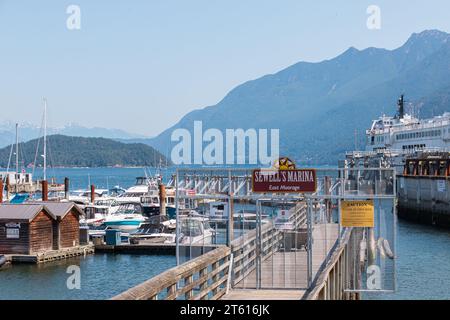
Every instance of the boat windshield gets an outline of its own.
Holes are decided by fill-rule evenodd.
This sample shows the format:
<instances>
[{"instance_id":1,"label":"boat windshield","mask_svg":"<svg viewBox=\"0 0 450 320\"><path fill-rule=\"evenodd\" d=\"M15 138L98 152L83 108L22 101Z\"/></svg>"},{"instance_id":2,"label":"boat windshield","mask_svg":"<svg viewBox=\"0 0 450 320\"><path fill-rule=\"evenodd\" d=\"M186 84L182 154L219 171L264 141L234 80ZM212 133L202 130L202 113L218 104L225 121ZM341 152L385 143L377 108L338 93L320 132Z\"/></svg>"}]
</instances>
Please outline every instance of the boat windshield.
<instances>
[{"instance_id":1,"label":"boat windshield","mask_svg":"<svg viewBox=\"0 0 450 320\"><path fill-rule=\"evenodd\" d=\"M159 202L159 201L158 197L142 197L141 199L141 203L146 204L158 204Z\"/></svg>"},{"instance_id":2,"label":"boat windshield","mask_svg":"<svg viewBox=\"0 0 450 320\"><path fill-rule=\"evenodd\" d=\"M140 211L139 205L132 203L128 203L124 204L121 204L118 209L117 213L126 214L141 213L141 209Z\"/></svg>"},{"instance_id":3,"label":"boat windshield","mask_svg":"<svg viewBox=\"0 0 450 320\"><path fill-rule=\"evenodd\" d=\"M107 200L96 200L95 203L96 205L101 206L116 206L117 204L115 200L111 199Z\"/></svg>"},{"instance_id":4,"label":"boat windshield","mask_svg":"<svg viewBox=\"0 0 450 320\"><path fill-rule=\"evenodd\" d=\"M143 224L134 234L140 235L138 234L149 234L160 233L161 230L160 230L159 226L152 224Z\"/></svg>"},{"instance_id":5,"label":"boat windshield","mask_svg":"<svg viewBox=\"0 0 450 320\"><path fill-rule=\"evenodd\" d=\"M180 230L183 235L194 237L199 236L203 234L203 227L202 222L198 220L187 219L181 221L181 228Z\"/></svg>"},{"instance_id":6,"label":"boat windshield","mask_svg":"<svg viewBox=\"0 0 450 320\"><path fill-rule=\"evenodd\" d=\"M137 176L136 181L135 185L137 186L142 185L147 185L147 178L143 177L138 177Z\"/></svg>"}]
</instances>

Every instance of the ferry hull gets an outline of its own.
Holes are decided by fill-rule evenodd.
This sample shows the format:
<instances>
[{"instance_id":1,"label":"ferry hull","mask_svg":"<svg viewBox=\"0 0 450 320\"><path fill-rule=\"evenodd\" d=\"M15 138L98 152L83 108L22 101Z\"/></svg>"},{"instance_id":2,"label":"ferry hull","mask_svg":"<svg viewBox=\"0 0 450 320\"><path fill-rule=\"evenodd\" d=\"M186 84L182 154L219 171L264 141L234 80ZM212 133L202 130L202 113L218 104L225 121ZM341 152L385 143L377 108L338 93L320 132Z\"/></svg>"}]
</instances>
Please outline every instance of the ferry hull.
<instances>
[{"instance_id":1,"label":"ferry hull","mask_svg":"<svg viewBox=\"0 0 450 320\"><path fill-rule=\"evenodd\" d=\"M398 185L397 189L398 199L398 216L404 219L423 224L433 225L441 227L450 228L450 180L445 177L419 176L410 176L400 175L398 178Z\"/></svg>"}]
</instances>

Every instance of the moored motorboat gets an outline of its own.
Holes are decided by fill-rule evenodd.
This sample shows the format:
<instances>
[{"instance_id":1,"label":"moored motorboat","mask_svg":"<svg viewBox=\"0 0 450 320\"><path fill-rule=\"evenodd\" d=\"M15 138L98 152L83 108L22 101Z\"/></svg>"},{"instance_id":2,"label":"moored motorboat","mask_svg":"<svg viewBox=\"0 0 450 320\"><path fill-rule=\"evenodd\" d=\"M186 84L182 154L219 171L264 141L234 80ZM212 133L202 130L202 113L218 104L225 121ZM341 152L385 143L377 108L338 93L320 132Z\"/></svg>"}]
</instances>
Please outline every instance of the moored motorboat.
<instances>
[{"instance_id":1,"label":"moored motorboat","mask_svg":"<svg viewBox=\"0 0 450 320\"><path fill-rule=\"evenodd\" d=\"M142 207L140 203L133 202L129 202L120 204L120 205L116 213L107 216L104 222L105 226L111 229L115 229L125 231L137 230L146 219L143 215Z\"/></svg>"}]
</instances>

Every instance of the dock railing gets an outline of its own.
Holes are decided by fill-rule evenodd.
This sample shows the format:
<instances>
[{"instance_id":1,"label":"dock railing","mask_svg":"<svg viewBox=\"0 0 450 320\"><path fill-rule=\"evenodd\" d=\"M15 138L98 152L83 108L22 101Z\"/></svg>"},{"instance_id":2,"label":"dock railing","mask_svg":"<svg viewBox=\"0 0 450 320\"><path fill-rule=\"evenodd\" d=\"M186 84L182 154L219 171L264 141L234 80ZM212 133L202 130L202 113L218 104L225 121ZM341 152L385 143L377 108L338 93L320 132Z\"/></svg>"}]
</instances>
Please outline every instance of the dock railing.
<instances>
[{"instance_id":1,"label":"dock railing","mask_svg":"<svg viewBox=\"0 0 450 320\"><path fill-rule=\"evenodd\" d=\"M360 298L358 293L352 292L346 292L346 289L353 286L353 282L361 280L357 278L357 272L355 272L359 266L358 255L354 255L355 251L354 244L361 242L362 234L357 229L349 228L343 233L340 243L336 243L336 247L331 251L331 257L325 260L325 264L321 268L318 273L318 277L314 280L310 290L305 293L304 300L357 300Z\"/></svg>"},{"instance_id":2,"label":"dock railing","mask_svg":"<svg viewBox=\"0 0 450 320\"><path fill-rule=\"evenodd\" d=\"M223 246L167 271L151 279L112 298L112 300L174 300L178 299L193 300L214 300L219 299L227 292L230 264L230 248Z\"/></svg>"},{"instance_id":3,"label":"dock railing","mask_svg":"<svg viewBox=\"0 0 450 320\"><path fill-rule=\"evenodd\" d=\"M174 300L178 299L195 300L214 300L219 299L226 294L228 288L234 287L256 268L258 242L257 244L257 230L255 229L232 241L231 248L222 245L216 249L169 270L151 279L112 298L114 300ZM261 256L262 260L269 258L279 248L282 238L282 232L276 228L269 222L261 227ZM306 203L299 203L293 208L289 219L295 227L300 227L306 223Z\"/></svg>"},{"instance_id":4,"label":"dock railing","mask_svg":"<svg viewBox=\"0 0 450 320\"><path fill-rule=\"evenodd\" d=\"M231 251L233 255L233 266L232 270L233 274L233 286L237 285L240 282L248 275L255 270L258 256L263 261L275 253L280 246L283 238L282 232L274 227L273 222L269 222L261 226L261 247L257 242L257 230L255 229L248 232L231 242ZM293 224L294 228L296 229L306 224L307 218L306 205L303 201L291 209L291 213L288 220ZM261 253L256 249L261 248Z\"/></svg>"}]
</instances>

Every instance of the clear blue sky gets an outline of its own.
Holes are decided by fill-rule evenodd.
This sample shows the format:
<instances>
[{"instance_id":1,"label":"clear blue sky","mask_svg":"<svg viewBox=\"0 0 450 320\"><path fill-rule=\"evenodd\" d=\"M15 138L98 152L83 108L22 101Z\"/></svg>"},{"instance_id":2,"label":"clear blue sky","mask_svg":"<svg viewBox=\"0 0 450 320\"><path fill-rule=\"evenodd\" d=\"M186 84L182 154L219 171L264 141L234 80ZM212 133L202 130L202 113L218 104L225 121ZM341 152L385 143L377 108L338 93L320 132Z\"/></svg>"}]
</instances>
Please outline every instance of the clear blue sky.
<instances>
[{"instance_id":1,"label":"clear blue sky","mask_svg":"<svg viewBox=\"0 0 450 320\"><path fill-rule=\"evenodd\" d=\"M242 82L275 72L299 61L318 61L336 56L351 46L361 49L372 46L392 49L404 43L411 33L430 28L450 32L450 2L446 0L415 1L411 0L344 0L338 1L266 0L79 0L65 1L43 0L38 1L0 0L0 120L25 121L39 124L42 114L41 97L46 96L49 101L49 123L54 127L74 121L89 126L118 128L148 136L155 135L177 121L189 111L217 103L234 87ZM71 3L81 7L81 30L69 31L66 27L66 9ZM366 29L367 7L373 3L381 8L382 28L376 31Z\"/></svg>"}]
</instances>

